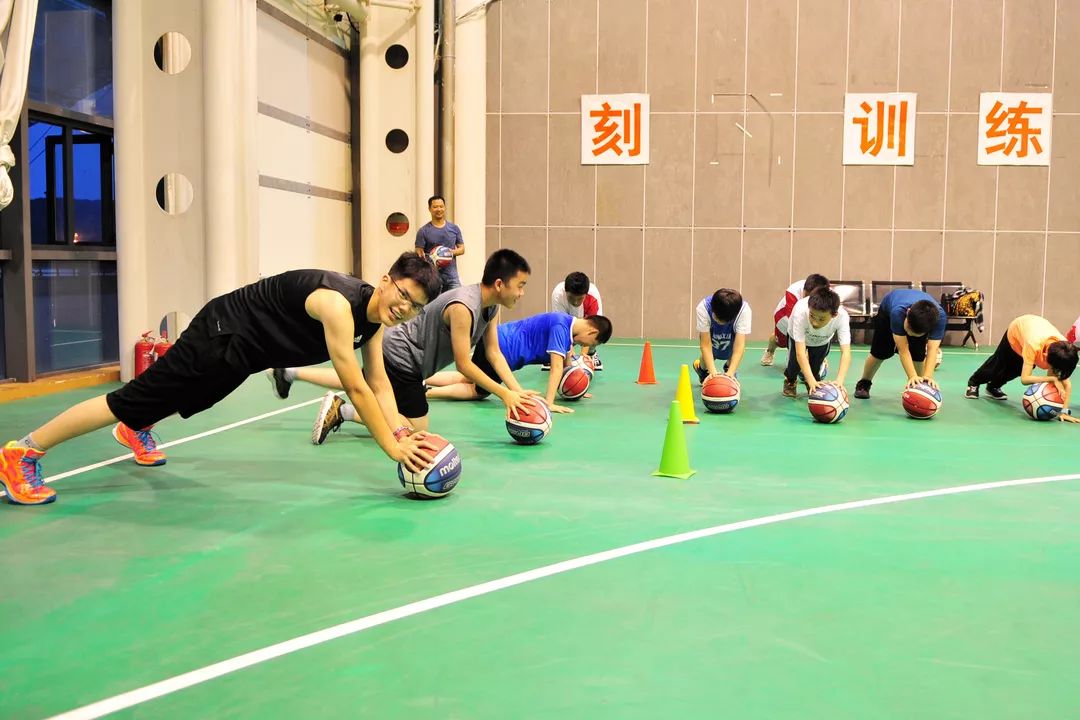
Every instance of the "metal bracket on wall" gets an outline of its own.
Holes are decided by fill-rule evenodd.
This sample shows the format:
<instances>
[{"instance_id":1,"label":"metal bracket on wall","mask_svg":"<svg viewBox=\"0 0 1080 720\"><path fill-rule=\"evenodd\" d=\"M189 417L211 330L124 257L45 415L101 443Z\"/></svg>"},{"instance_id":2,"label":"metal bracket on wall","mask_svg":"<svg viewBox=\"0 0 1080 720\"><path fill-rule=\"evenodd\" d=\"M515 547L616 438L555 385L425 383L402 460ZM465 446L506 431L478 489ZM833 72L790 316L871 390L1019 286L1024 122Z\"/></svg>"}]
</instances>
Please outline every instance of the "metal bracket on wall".
<instances>
[{"instance_id":1,"label":"metal bracket on wall","mask_svg":"<svg viewBox=\"0 0 1080 720\"><path fill-rule=\"evenodd\" d=\"M718 93L710 93L710 104L714 103L717 97L736 97L752 100L768 118L769 127L768 140L768 185L771 186L774 144L774 119L772 114L753 93ZM714 158L719 158L720 136L720 124L718 115L717 130L717 143ZM736 122L735 126L749 139L753 139L753 136L746 127ZM709 164L719 164L719 160L714 160ZM748 114L744 108L744 117Z\"/></svg>"}]
</instances>

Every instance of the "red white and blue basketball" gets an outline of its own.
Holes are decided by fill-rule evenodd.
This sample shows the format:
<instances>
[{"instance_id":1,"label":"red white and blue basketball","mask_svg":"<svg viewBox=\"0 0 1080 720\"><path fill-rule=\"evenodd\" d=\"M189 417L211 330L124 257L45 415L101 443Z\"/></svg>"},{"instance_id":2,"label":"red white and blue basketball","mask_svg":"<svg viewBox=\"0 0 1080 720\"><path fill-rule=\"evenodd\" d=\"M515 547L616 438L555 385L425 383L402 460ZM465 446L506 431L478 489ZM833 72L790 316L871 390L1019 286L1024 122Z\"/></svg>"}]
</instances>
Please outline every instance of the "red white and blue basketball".
<instances>
[{"instance_id":1,"label":"red white and blue basketball","mask_svg":"<svg viewBox=\"0 0 1080 720\"><path fill-rule=\"evenodd\" d=\"M701 389L701 399L706 411L713 413L730 413L735 409L739 402L741 394L740 385L736 379L724 375L710 377L705 380Z\"/></svg>"},{"instance_id":2,"label":"red white and blue basketball","mask_svg":"<svg viewBox=\"0 0 1080 720\"><path fill-rule=\"evenodd\" d=\"M1062 398L1055 384L1051 382L1043 382L1028 386L1022 399L1024 409L1031 418L1038 421L1045 421L1054 420L1058 418L1064 406Z\"/></svg>"},{"instance_id":3,"label":"red white and blue basketball","mask_svg":"<svg viewBox=\"0 0 1080 720\"><path fill-rule=\"evenodd\" d=\"M575 363L566 368L563 373L557 388L559 396L569 401L577 400L584 396L588 390L594 373L584 365Z\"/></svg>"},{"instance_id":4,"label":"red white and blue basketball","mask_svg":"<svg viewBox=\"0 0 1080 720\"><path fill-rule=\"evenodd\" d=\"M808 408L814 421L826 424L839 423L845 416L850 406L846 392L836 385L828 384L821 384L810 395L808 401Z\"/></svg>"},{"instance_id":5,"label":"red white and blue basketball","mask_svg":"<svg viewBox=\"0 0 1080 720\"><path fill-rule=\"evenodd\" d=\"M548 407L540 400L536 398L530 398L523 408L518 410L518 418L514 418L508 410L506 420L506 428L512 439L516 442L523 445L534 445L542 441L550 431L552 427L552 419Z\"/></svg>"},{"instance_id":6,"label":"red white and blue basketball","mask_svg":"<svg viewBox=\"0 0 1080 720\"><path fill-rule=\"evenodd\" d=\"M917 419L930 419L939 411L942 401L942 397L940 391L927 383L923 382L905 390L902 395L902 402L905 412L911 417Z\"/></svg>"},{"instance_id":7,"label":"red white and blue basketball","mask_svg":"<svg viewBox=\"0 0 1080 720\"><path fill-rule=\"evenodd\" d=\"M439 269L445 268L449 266L453 260L453 251L449 248L445 246L437 246L429 254L430 261Z\"/></svg>"},{"instance_id":8,"label":"red white and blue basketball","mask_svg":"<svg viewBox=\"0 0 1080 720\"><path fill-rule=\"evenodd\" d=\"M413 473L398 462L398 477L405 490L413 495L428 498L442 497L450 493L458 483L462 468L460 456L454 445L438 435L428 434L425 439L437 447L431 466L419 473Z\"/></svg>"}]
</instances>

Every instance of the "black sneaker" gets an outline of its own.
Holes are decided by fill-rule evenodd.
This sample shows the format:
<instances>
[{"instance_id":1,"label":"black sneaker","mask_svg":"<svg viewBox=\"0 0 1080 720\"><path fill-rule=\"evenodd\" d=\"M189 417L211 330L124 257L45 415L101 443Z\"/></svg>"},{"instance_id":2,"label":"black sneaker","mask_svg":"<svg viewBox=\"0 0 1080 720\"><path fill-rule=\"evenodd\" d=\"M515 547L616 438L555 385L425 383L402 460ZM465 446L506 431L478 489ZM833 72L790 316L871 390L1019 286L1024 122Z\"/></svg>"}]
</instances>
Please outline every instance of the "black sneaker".
<instances>
[{"instance_id":1,"label":"black sneaker","mask_svg":"<svg viewBox=\"0 0 1080 720\"><path fill-rule=\"evenodd\" d=\"M541 371L548 372L550 372L551 367L549 363L545 363L541 365Z\"/></svg>"},{"instance_id":2,"label":"black sneaker","mask_svg":"<svg viewBox=\"0 0 1080 720\"><path fill-rule=\"evenodd\" d=\"M870 399L870 389L873 381L865 379L861 379L857 382L854 396L858 399Z\"/></svg>"},{"instance_id":3,"label":"black sneaker","mask_svg":"<svg viewBox=\"0 0 1080 720\"><path fill-rule=\"evenodd\" d=\"M276 368L267 370L266 374L272 386L275 396L281 399L287 399L291 389L291 382L286 379L284 368Z\"/></svg>"},{"instance_id":4,"label":"black sneaker","mask_svg":"<svg viewBox=\"0 0 1080 720\"><path fill-rule=\"evenodd\" d=\"M593 370L597 372L603 371L603 365L601 360L597 354L591 355L594 363Z\"/></svg>"},{"instance_id":5,"label":"black sneaker","mask_svg":"<svg viewBox=\"0 0 1080 720\"><path fill-rule=\"evenodd\" d=\"M1007 394L1002 391L1000 387L994 387L987 384L986 391L986 395L992 399L1002 401L1007 400Z\"/></svg>"},{"instance_id":6,"label":"black sneaker","mask_svg":"<svg viewBox=\"0 0 1080 720\"><path fill-rule=\"evenodd\" d=\"M979 387L976 385L973 386L968 386L965 394L965 398L970 399L979 399Z\"/></svg>"}]
</instances>

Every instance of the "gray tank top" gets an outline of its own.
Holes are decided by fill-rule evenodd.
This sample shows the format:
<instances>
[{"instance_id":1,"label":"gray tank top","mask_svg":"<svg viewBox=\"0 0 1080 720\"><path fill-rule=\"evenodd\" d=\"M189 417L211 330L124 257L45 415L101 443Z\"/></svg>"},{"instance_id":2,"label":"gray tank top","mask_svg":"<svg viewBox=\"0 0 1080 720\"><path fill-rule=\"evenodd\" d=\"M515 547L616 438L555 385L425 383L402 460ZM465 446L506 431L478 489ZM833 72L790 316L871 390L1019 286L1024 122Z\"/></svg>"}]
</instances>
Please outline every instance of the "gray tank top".
<instances>
[{"instance_id":1,"label":"gray tank top","mask_svg":"<svg viewBox=\"0 0 1080 720\"><path fill-rule=\"evenodd\" d=\"M425 379L454 362L450 329L442 318L444 311L449 305L457 303L467 307L472 317L472 327L470 347L474 347L480 340L498 309L497 305L481 311L481 288L479 283L454 289L441 294L427 305L420 315L404 324L386 329L383 341L384 362L402 376L420 381Z\"/></svg>"}]
</instances>

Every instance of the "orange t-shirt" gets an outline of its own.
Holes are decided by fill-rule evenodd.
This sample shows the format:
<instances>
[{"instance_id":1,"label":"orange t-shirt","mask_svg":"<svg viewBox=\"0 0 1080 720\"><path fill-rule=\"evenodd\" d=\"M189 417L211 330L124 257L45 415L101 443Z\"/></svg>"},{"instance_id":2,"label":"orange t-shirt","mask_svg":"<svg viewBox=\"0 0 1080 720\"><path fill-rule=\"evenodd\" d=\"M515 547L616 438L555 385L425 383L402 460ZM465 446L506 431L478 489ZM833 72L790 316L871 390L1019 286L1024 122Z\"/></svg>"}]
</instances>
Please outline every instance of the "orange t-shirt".
<instances>
[{"instance_id":1,"label":"orange t-shirt","mask_svg":"<svg viewBox=\"0 0 1080 720\"><path fill-rule=\"evenodd\" d=\"M1024 315L1017 318L1009 324L1007 332L1008 341L1013 350L1022 356L1025 362L1031 362L1040 369L1048 370L1047 354L1049 347L1052 343L1065 340L1064 336L1048 321L1044 318L1036 315Z\"/></svg>"}]
</instances>

